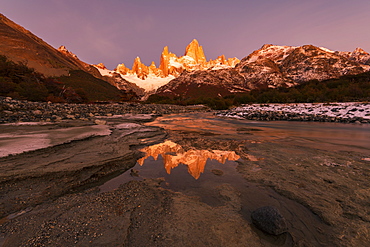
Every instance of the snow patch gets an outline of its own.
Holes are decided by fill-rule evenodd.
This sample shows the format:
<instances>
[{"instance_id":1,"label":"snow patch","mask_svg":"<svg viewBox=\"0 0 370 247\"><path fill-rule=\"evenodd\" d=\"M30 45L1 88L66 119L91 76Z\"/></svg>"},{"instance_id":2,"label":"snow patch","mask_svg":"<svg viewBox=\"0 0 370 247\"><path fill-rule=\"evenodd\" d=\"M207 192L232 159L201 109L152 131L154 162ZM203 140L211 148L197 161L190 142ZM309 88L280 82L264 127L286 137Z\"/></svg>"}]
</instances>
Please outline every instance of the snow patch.
<instances>
[{"instance_id":1,"label":"snow patch","mask_svg":"<svg viewBox=\"0 0 370 247\"><path fill-rule=\"evenodd\" d=\"M272 112L293 113L301 115L312 115L332 117L345 118L357 118L370 119L370 103L364 103L348 102L346 103L307 103L285 104L258 104L244 105L240 107L235 108L227 112L225 116L230 117L236 117L240 118L244 113L265 111L266 112Z\"/></svg>"},{"instance_id":2,"label":"snow patch","mask_svg":"<svg viewBox=\"0 0 370 247\"><path fill-rule=\"evenodd\" d=\"M177 62L175 58L173 57L171 57L169 63L170 66L177 68L182 68L183 66L181 63Z\"/></svg>"},{"instance_id":3,"label":"snow patch","mask_svg":"<svg viewBox=\"0 0 370 247\"><path fill-rule=\"evenodd\" d=\"M163 78L162 77L158 77L152 74L149 74L147 78L144 80L138 78L136 74L126 75L122 75L121 73L121 77L126 80L133 83L142 88L147 92L151 92L156 90L160 87L167 84L172 80L176 78L175 77L171 75L168 76Z\"/></svg>"},{"instance_id":4,"label":"snow patch","mask_svg":"<svg viewBox=\"0 0 370 247\"><path fill-rule=\"evenodd\" d=\"M234 67L232 66L222 64L217 64L210 69L215 70L225 69L232 68Z\"/></svg>"},{"instance_id":5,"label":"snow patch","mask_svg":"<svg viewBox=\"0 0 370 247\"><path fill-rule=\"evenodd\" d=\"M333 51L324 47L319 47L320 49L326 52L333 53L335 53L335 51Z\"/></svg>"}]
</instances>

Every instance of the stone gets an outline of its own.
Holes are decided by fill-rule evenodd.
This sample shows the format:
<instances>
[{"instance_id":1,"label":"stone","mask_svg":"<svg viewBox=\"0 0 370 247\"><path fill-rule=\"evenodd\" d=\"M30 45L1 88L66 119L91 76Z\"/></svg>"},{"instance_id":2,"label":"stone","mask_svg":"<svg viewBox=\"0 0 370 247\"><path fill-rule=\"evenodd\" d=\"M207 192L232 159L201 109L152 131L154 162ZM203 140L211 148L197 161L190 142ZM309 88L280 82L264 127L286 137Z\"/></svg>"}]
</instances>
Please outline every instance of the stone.
<instances>
[{"instance_id":1,"label":"stone","mask_svg":"<svg viewBox=\"0 0 370 247\"><path fill-rule=\"evenodd\" d=\"M132 168L130 171L130 175L134 177L138 177L139 175L139 171L135 169Z\"/></svg>"},{"instance_id":2,"label":"stone","mask_svg":"<svg viewBox=\"0 0 370 247\"><path fill-rule=\"evenodd\" d=\"M40 110L37 110L33 111L33 114L36 115L41 115L42 113L42 111Z\"/></svg>"},{"instance_id":3,"label":"stone","mask_svg":"<svg viewBox=\"0 0 370 247\"><path fill-rule=\"evenodd\" d=\"M252 212L251 216L253 224L259 229L269 234L274 235L279 235L286 232L288 230L285 218L282 216L277 208L272 206L267 206L259 208Z\"/></svg>"},{"instance_id":4,"label":"stone","mask_svg":"<svg viewBox=\"0 0 370 247\"><path fill-rule=\"evenodd\" d=\"M108 121L102 120L97 119L96 121L95 119L95 124L100 125L105 125L108 123L106 122Z\"/></svg>"}]
</instances>

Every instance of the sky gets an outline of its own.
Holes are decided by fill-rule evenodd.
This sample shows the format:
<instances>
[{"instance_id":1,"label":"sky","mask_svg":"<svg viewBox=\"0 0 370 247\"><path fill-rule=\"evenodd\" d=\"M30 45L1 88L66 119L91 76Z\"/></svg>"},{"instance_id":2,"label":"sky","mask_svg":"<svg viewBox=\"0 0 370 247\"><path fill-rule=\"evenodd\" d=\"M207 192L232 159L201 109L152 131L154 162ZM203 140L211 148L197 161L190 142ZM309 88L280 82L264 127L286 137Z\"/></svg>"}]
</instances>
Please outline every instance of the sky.
<instances>
[{"instance_id":1,"label":"sky","mask_svg":"<svg viewBox=\"0 0 370 247\"><path fill-rule=\"evenodd\" d=\"M0 0L0 13L22 26L54 47L65 46L83 61L91 64L104 63L109 69L113 69L122 62L130 69L134 60L138 55L147 66L153 61L159 66L160 54L165 46L169 46L169 51L179 56L184 55L185 48L195 38L203 47L207 59L214 59L223 54L227 57L243 58L266 44L297 46L309 44L339 51L352 51L359 46L370 53L370 0L364 0L248 0L85 0Z\"/></svg>"}]
</instances>

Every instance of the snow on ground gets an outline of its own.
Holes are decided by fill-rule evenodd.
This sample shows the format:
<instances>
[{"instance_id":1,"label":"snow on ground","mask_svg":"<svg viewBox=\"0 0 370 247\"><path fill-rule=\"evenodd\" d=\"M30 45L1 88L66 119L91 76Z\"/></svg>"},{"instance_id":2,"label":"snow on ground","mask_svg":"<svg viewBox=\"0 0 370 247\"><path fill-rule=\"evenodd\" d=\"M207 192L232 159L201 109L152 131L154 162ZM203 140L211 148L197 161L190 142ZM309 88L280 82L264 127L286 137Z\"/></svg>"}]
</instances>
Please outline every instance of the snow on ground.
<instances>
[{"instance_id":1,"label":"snow on ground","mask_svg":"<svg viewBox=\"0 0 370 247\"><path fill-rule=\"evenodd\" d=\"M221 64L217 64L210 69L214 70L218 70L223 69L233 68L233 66L225 65Z\"/></svg>"},{"instance_id":2,"label":"snow on ground","mask_svg":"<svg viewBox=\"0 0 370 247\"><path fill-rule=\"evenodd\" d=\"M170 75L164 78L155 76L151 74L144 80L138 78L136 74L132 74L134 75L121 75L122 78L130 82L134 83L138 86L144 89L145 89L146 92L150 92L155 90L162 86L167 84L167 83L175 78L174 76Z\"/></svg>"},{"instance_id":3,"label":"snow on ground","mask_svg":"<svg viewBox=\"0 0 370 247\"><path fill-rule=\"evenodd\" d=\"M149 74L147 78L144 80L138 78L136 74L128 74L124 75L120 74L122 78L132 83L133 83L142 88L147 92L155 91L157 89L162 86L166 84L170 81L175 78L174 76L170 75L164 78L155 76L156 75L150 74ZM114 71L106 69L102 69L98 67L96 67L99 71L102 76L107 76L112 77L114 73L117 73Z\"/></svg>"},{"instance_id":4,"label":"snow on ground","mask_svg":"<svg viewBox=\"0 0 370 247\"><path fill-rule=\"evenodd\" d=\"M286 104L255 104L245 105L232 109L231 112L238 113L260 111L266 111L290 113L303 114L319 115L331 117L349 118L360 117L364 119L370 119L370 103L347 102L349 103L308 103ZM236 116L230 115L230 117L238 117Z\"/></svg>"},{"instance_id":5,"label":"snow on ground","mask_svg":"<svg viewBox=\"0 0 370 247\"><path fill-rule=\"evenodd\" d=\"M324 47L318 47L322 50L330 53L335 53L335 52L331 50Z\"/></svg>"}]
</instances>

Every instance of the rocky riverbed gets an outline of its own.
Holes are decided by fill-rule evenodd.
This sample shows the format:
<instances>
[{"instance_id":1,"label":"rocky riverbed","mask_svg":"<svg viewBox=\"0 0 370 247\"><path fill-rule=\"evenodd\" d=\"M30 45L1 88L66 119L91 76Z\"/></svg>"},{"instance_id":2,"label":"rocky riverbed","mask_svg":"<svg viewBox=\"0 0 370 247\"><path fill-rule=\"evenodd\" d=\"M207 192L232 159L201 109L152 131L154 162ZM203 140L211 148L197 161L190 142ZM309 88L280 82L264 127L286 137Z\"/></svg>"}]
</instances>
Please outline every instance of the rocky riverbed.
<instances>
[{"instance_id":1,"label":"rocky riverbed","mask_svg":"<svg viewBox=\"0 0 370 247\"><path fill-rule=\"evenodd\" d=\"M4 124L0 125L1 134L5 134L19 140L20 136L32 134L31 138L40 138L39 133L46 133L41 137L53 144L31 151L0 157L0 246L220 246L367 246L370 242L368 204L370 193L368 181L370 162L367 124L316 123L298 123L304 125L280 126L280 122L259 122L242 119L218 118L212 112L164 115L158 118L158 114L200 111L209 111L201 107L191 108L176 106L166 106L126 104L112 105L71 105L24 102L2 97L1 117ZM211 201L203 200L201 195L195 192L193 184L188 184L189 188L176 191L168 187L168 181L161 177L147 178L139 171L131 170L144 155L142 151L145 147L162 143L165 139L179 145L188 153L232 151L241 157L234 167L205 168L207 190L203 194ZM275 206L286 219L287 232L274 237L255 228L251 218L252 211L265 206ZM127 171L132 181L123 183L114 190L101 191L99 186ZM77 139L70 138L86 128L88 133ZM41 121L42 124L29 124L28 121ZM11 147L12 142L6 142L3 147ZM169 151L174 158L182 156ZM199 180L191 180L198 183L203 179L202 174ZM233 177L227 179L232 170ZM197 156L189 156L194 161Z\"/></svg>"},{"instance_id":2,"label":"rocky riverbed","mask_svg":"<svg viewBox=\"0 0 370 247\"><path fill-rule=\"evenodd\" d=\"M4 123L23 122L37 122L41 121L50 122L57 122L63 120L73 120L92 121L100 117L110 117L115 115L134 114L150 114L155 115L180 113L199 111L209 111L209 108L201 105L197 106L160 105L156 104L124 103L118 103L110 104L106 103L86 104L68 104L41 102L35 102L15 100L8 97L0 97L0 124Z\"/></svg>"}]
</instances>

